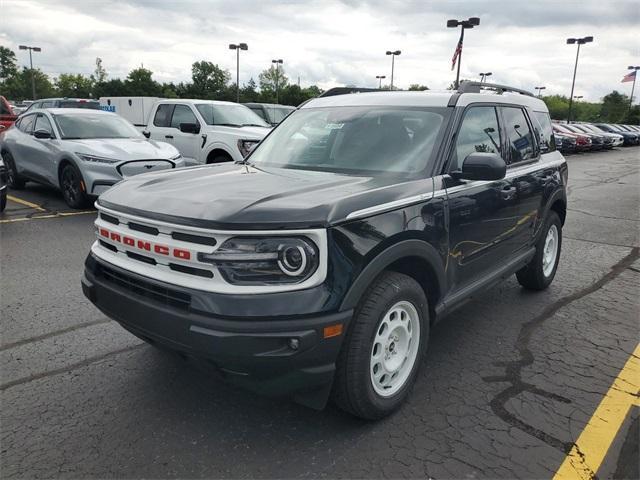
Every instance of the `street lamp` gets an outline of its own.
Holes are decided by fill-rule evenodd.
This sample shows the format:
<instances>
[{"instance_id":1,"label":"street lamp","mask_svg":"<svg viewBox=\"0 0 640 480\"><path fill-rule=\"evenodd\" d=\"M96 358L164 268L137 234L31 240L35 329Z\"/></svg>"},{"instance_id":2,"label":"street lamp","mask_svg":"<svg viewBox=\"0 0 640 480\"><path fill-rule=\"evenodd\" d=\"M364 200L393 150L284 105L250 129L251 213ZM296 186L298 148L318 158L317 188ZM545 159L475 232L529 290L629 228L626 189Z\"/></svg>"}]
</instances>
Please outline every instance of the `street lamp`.
<instances>
[{"instance_id":1,"label":"street lamp","mask_svg":"<svg viewBox=\"0 0 640 480\"><path fill-rule=\"evenodd\" d=\"M640 66L628 66L628 70L633 70L635 74L633 78L633 81L631 93L629 107L629 111L631 110L632 106L633 99L633 95L635 87L636 79L637 75L637 71L640 70Z\"/></svg>"},{"instance_id":2,"label":"street lamp","mask_svg":"<svg viewBox=\"0 0 640 480\"><path fill-rule=\"evenodd\" d=\"M573 98L577 100L582 99L583 97L583 95L574 95Z\"/></svg>"},{"instance_id":3,"label":"street lamp","mask_svg":"<svg viewBox=\"0 0 640 480\"><path fill-rule=\"evenodd\" d=\"M588 43L593 42L593 36L589 36L581 38L568 38L566 41L567 44L578 44L577 50L573 76L571 92L569 100L570 100L568 115L567 123L571 123L571 118L573 99L574 90L576 74L577 70L578 59L580 50L580 46Z\"/></svg>"},{"instance_id":4,"label":"street lamp","mask_svg":"<svg viewBox=\"0 0 640 480\"><path fill-rule=\"evenodd\" d=\"M538 90L538 98L542 97L541 96L541 91L547 88L545 87L547 86L538 86L533 88L535 88L535 90Z\"/></svg>"},{"instance_id":5,"label":"street lamp","mask_svg":"<svg viewBox=\"0 0 640 480\"><path fill-rule=\"evenodd\" d=\"M35 80L33 67L32 54L33 51L37 52L41 52L41 47L36 47L23 45L19 45L19 50L29 50L30 64L32 91L33 100L37 100L36 99Z\"/></svg>"},{"instance_id":6,"label":"street lamp","mask_svg":"<svg viewBox=\"0 0 640 480\"><path fill-rule=\"evenodd\" d=\"M452 60L452 71L456 61L458 62L455 86L457 90L459 86L460 69L462 54L462 50L464 37L464 33L465 29L470 29L480 24L480 17L470 17L469 19L460 21L455 19L447 20L447 28L455 28L461 25L461 33L457 47Z\"/></svg>"},{"instance_id":7,"label":"street lamp","mask_svg":"<svg viewBox=\"0 0 640 480\"><path fill-rule=\"evenodd\" d=\"M392 57L391 78L390 86L390 90L393 90L394 72L394 62L395 56L399 56L401 53L400 49L395 51L386 51L386 55L391 55Z\"/></svg>"},{"instance_id":8,"label":"street lamp","mask_svg":"<svg viewBox=\"0 0 640 480\"><path fill-rule=\"evenodd\" d=\"M384 75L376 75L376 79L380 80L379 81L379 89L381 89L381 85L382 79L386 79L386 76Z\"/></svg>"},{"instance_id":9,"label":"street lamp","mask_svg":"<svg viewBox=\"0 0 640 480\"><path fill-rule=\"evenodd\" d=\"M485 82L487 77L492 75L492 72L487 72L483 73L479 73L479 75L481 78L481 83L483 83Z\"/></svg>"},{"instance_id":10,"label":"street lamp","mask_svg":"<svg viewBox=\"0 0 640 480\"><path fill-rule=\"evenodd\" d=\"M245 43L241 43L237 44L229 44L229 49L234 50L236 50L237 56L237 82L236 80L237 86L237 103L239 103L240 97L239 74L239 56L240 50L248 50L248 45Z\"/></svg>"},{"instance_id":11,"label":"street lamp","mask_svg":"<svg viewBox=\"0 0 640 480\"><path fill-rule=\"evenodd\" d=\"M278 83L279 71L279 65L283 64L283 60L281 59L273 59L271 64L275 64L276 68L275 86L276 90L276 104L280 103L279 102L279 87Z\"/></svg>"}]
</instances>

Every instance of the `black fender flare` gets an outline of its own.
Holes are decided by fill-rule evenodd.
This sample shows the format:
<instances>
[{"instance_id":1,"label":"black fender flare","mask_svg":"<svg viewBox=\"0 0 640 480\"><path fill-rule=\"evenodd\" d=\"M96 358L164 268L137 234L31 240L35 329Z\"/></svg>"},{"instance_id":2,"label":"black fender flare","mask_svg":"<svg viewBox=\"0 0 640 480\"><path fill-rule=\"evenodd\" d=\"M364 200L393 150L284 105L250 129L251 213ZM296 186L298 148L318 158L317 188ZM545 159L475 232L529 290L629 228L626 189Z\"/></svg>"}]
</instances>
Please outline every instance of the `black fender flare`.
<instances>
[{"instance_id":1,"label":"black fender flare","mask_svg":"<svg viewBox=\"0 0 640 480\"><path fill-rule=\"evenodd\" d=\"M390 265L396 261L406 257L418 257L426 261L430 266L435 274L438 285L437 286L441 299L445 291L446 279L443 263L440 256L434 247L422 240L412 239L408 239L399 242L389 247L378 254L365 266L351 286L344 298L340 307L340 311L354 309L367 289L376 278ZM435 309L435 304L430 307Z\"/></svg>"}]
</instances>

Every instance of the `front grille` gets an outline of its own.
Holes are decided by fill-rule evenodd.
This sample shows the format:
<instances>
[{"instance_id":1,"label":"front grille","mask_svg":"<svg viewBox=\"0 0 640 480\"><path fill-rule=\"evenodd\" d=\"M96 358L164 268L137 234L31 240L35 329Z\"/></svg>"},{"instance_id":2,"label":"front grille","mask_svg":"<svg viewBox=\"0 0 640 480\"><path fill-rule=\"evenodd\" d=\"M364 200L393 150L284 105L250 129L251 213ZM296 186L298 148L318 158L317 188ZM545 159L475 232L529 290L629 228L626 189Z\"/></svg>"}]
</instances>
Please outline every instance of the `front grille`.
<instances>
[{"instance_id":1,"label":"front grille","mask_svg":"<svg viewBox=\"0 0 640 480\"><path fill-rule=\"evenodd\" d=\"M102 264L98 264L96 274L100 278L104 279L108 283L115 285L135 294L152 300L159 303L188 311L191 301L191 296L179 291L157 285L115 270Z\"/></svg>"},{"instance_id":2,"label":"front grille","mask_svg":"<svg viewBox=\"0 0 640 480\"><path fill-rule=\"evenodd\" d=\"M159 234L159 230L157 228L144 225L132 222L129 222L128 225L129 229L157 236Z\"/></svg>"}]
</instances>

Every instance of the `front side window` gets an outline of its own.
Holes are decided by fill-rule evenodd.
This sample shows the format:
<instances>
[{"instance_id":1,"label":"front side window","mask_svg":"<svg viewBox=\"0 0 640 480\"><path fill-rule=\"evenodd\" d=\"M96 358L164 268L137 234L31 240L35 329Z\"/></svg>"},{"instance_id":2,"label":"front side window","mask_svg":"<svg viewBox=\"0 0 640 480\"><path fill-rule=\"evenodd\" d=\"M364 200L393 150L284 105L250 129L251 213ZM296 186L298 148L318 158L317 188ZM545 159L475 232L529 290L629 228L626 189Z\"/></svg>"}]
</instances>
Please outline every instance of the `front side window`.
<instances>
[{"instance_id":1,"label":"front side window","mask_svg":"<svg viewBox=\"0 0 640 480\"><path fill-rule=\"evenodd\" d=\"M195 105L205 122L209 125L217 125L238 127L247 126L271 127L268 124L249 108L243 105L203 103Z\"/></svg>"},{"instance_id":2,"label":"front side window","mask_svg":"<svg viewBox=\"0 0 640 480\"><path fill-rule=\"evenodd\" d=\"M540 133L541 151L544 153L548 153L556 150L555 139L551 122L549 114L546 112L539 112L535 111L534 114L534 118L538 123L540 127Z\"/></svg>"},{"instance_id":3,"label":"front side window","mask_svg":"<svg viewBox=\"0 0 640 480\"><path fill-rule=\"evenodd\" d=\"M51 124L48 119L45 115L40 114L37 118L35 124L34 129L32 130L36 131L41 130L46 131L51 135L53 136L53 130Z\"/></svg>"},{"instance_id":4,"label":"front side window","mask_svg":"<svg viewBox=\"0 0 640 480\"><path fill-rule=\"evenodd\" d=\"M498 154L502 153L500 148L501 142L500 131L495 107L491 106L484 107L472 107L466 112L458 133L456 141L456 146L450 169L452 171L461 170L465 158L470 154L476 152L494 153Z\"/></svg>"},{"instance_id":5,"label":"front side window","mask_svg":"<svg viewBox=\"0 0 640 480\"><path fill-rule=\"evenodd\" d=\"M535 158L535 153L534 138L526 118L524 112L521 108L513 107L503 107L502 110L509 151L510 155L507 164L513 164L529 160Z\"/></svg>"},{"instance_id":6,"label":"front side window","mask_svg":"<svg viewBox=\"0 0 640 480\"><path fill-rule=\"evenodd\" d=\"M115 114L109 114L91 113L88 109L86 113L78 114L56 114L54 118L62 139L82 139L135 138L142 138L141 133L136 130L127 120Z\"/></svg>"},{"instance_id":7,"label":"front side window","mask_svg":"<svg viewBox=\"0 0 640 480\"><path fill-rule=\"evenodd\" d=\"M171 123L171 118L175 104L162 104L158 106L155 114L153 124L158 127L169 127Z\"/></svg>"},{"instance_id":8,"label":"front side window","mask_svg":"<svg viewBox=\"0 0 640 480\"><path fill-rule=\"evenodd\" d=\"M170 126L173 128L179 129L181 123L199 124L194 114L188 105L177 104L174 109Z\"/></svg>"},{"instance_id":9,"label":"front side window","mask_svg":"<svg viewBox=\"0 0 640 480\"><path fill-rule=\"evenodd\" d=\"M23 117L22 118L18 127L22 132L29 134L31 134L36 116L35 114L31 114Z\"/></svg>"},{"instance_id":10,"label":"front side window","mask_svg":"<svg viewBox=\"0 0 640 480\"><path fill-rule=\"evenodd\" d=\"M266 120L264 112L262 108L260 107L250 107L251 111L257 114L261 119Z\"/></svg>"},{"instance_id":11,"label":"front side window","mask_svg":"<svg viewBox=\"0 0 640 480\"><path fill-rule=\"evenodd\" d=\"M405 175L419 173L427 167L448 112L445 108L369 107L347 107L309 108L296 111L284 122L260 143L249 158L249 163L261 167L274 167L323 171L360 175L375 175L384 174Z\"/></svg>"}]
</instances>

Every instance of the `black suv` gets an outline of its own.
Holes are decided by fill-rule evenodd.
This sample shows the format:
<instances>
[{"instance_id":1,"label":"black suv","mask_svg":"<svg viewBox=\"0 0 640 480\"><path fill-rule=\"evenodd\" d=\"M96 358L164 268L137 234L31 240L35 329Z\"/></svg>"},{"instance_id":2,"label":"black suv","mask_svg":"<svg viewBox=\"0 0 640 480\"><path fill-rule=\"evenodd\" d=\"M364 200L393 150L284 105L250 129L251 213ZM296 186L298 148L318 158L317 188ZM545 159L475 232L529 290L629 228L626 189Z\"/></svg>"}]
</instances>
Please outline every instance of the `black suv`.
<instances>
[{"instance_id":1,"label":"black suv","mask_svg":"<svg viewBox=\"0 0 640 480\"><path fill-rule=\"evenodd\" d=\"M330 397L343 409L369 420L387 415L400 405L412 387L434 323L487 287L515 273L523 287L540 291L552 283L559 260L566 209L567 164L556 148L546 105L527 92L495 85L467 83L457 92L385 92L352 94L313 99L290 115L266 137L243 163L211 165L137 176L119 183L98 199L97 239L88 257L82 284L86 296L101 310L143 340L208 360L230 381L261 393L285 397L321 409Z\"/></svg>"}]
</instances>

